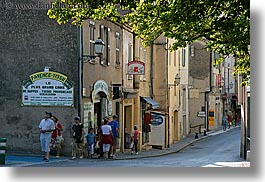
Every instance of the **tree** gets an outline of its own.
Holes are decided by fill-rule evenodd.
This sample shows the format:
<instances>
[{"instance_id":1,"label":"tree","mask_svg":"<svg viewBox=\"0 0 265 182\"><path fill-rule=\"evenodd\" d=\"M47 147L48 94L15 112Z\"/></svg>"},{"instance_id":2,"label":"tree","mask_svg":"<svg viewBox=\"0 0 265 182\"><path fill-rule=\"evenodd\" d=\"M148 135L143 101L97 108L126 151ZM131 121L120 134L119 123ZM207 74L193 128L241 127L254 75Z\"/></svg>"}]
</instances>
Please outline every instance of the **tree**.
<instances>
[{"instance_id":1,"label":"tree","mask_svg":"<svg viewBox=\"0 0 265 182\"><path fill-rule=\"evenodd\" d=\"M245 81L249 80L250 74L250 0L217 0L213 1L209 0L135 0L109 0L105 1L101 0L56 0L52 7L48 12L49 17L57 20L58 24L70 22L75 25L81 25L84 20L89 18L96 19L101 19L108 18L112 21L117 21L123 23L128 23L137 37L142 39L144 45L148 46L159 36L163 34L167 37L175 40L174 44L170 46L172 51L198 40L206 39L206 47L224 56L232 55L238 59L235 68L235 73L240 73Z\"/></svg>"}]
</instances>

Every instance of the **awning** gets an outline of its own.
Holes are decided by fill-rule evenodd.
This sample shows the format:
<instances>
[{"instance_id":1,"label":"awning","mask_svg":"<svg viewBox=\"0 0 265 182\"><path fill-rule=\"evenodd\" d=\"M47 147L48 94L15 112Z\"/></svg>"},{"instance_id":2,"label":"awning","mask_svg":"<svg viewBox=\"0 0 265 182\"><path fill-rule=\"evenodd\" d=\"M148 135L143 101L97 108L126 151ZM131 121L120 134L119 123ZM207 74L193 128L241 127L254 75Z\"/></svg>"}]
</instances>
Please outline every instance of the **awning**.
<instances>
[{"instance_id":1,"label":"awning","mask_svg":"<svg viewBox=\"0 0 265 182\"><path fill-rule=\"evenodd\" d=\"M159 103L153 100L152 98L148 97L142 97L147 103L151 104L153 109L155 109L159 107Z\"/></svg>"}]
</instances>

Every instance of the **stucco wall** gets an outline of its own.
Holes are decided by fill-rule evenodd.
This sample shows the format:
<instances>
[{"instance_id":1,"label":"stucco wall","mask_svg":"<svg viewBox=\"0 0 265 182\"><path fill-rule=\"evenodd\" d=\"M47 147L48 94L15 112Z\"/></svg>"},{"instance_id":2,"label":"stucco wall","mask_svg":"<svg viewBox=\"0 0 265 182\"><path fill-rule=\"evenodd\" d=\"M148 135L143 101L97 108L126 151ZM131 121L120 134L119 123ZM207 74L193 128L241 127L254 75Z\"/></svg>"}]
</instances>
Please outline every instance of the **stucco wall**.
<instances>
[{"instance_id":1,"label":"stucco wall","mask_svg":"<svg viewBox=\"0 0 265 182\"><path fill-rule=\"evenodd\" d=\"M48 18L46 9L29 9L25 10L10 8L0 9L0 59L1 63L0 72L0 122L1 128L0 133L0 137L7 137L7 152L14 152L40 153L39 138L39 133L38 126L40 121L44 116L46 110L50 111L57 116L64 126L63 134L65 138L65 146L63 150L65 154L70 152L70 128L72 121L72 117L77 114L77 78L78 59L77 36L77 28L70 25L58 25L55 21ZM29 75L36 72L43 71L45 66L50 66L52 71L60 72L67 76L69 80L73 83L74 89L74 107L57 107L21 106L22 84L24 80L28 79ZM26 1L27 4L34 1Z\"/></svg>"},{"instance_id":2,"label":"stucco wall","mask_svg":"<svg viewBox=\"0 0 265 182\"><path fill-rule=\"evenodd\" d=\"M190 124L193 126L205 123L205 118L201 118L197 117L197 111L201 111L201 107L205 105L205 99L204 94L207 89L210 85L209 78L210 80L210 52L205 49L204 47L204 43L202 42L196 42L191 45L194 46L194 56L189 56L190 59L189 64L189 75L190 97L189 103L190 109ZM197 130L198 128L194 129Z\"/></svg>"}]
</instances>

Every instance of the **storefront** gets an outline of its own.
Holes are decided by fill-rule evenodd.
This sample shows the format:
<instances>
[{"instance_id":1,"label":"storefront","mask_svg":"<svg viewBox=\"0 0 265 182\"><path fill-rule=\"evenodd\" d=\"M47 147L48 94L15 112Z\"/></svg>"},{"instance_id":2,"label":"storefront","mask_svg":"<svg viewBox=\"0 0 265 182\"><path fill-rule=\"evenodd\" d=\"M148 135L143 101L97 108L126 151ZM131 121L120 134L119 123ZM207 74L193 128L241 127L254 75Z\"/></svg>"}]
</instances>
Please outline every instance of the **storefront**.
<instances>
[{"instance_id":1,"label":"storefront","mask_svg":"<svg viewBox=\"0 0 265 182\"><path fill-rule=\"evenodd\" d=\"M93 85L93 89L90 95L91 99L87 101L84 101L84 125L85 133L87 133L89 128L91 128L91 127L95 129L95 133L97 134L102 123L103 118L106 116L111 116L113 108L112 104L112 100L110 97L111 91L109 88L108 84L103 80L97 80Z\"/></svg>"},{"instance_id":2,"label":"storefront","mask_svg":"<svg viewBox=\"0 0 265 182\"><path fill-rule=\"evenodd\" d=\"M141 97L141 107L142 125L142 145L148 144L150 140L150 135L149 137L151 130L151 112L154 108L155 109L159 108L159 103L158 103L151 98L149 97Z\"/></svg>"}]
</instances>

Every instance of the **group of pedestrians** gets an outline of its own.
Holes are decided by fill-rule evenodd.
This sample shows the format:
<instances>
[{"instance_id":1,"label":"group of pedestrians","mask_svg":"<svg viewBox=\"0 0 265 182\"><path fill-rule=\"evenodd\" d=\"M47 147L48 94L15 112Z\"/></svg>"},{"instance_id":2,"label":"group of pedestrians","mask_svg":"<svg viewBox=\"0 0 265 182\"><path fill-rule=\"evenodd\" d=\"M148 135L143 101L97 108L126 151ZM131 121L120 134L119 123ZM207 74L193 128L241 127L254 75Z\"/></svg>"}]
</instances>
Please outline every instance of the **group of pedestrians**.
<instances>
[{"instance_id":1,"label":"group of pedestrians","mask_svg":"<svg viewBox=\"0 0 265 182\"><path fill-rule=\"evenodd\" d=\"M87 134L85 136L84 130L84 126L81 121L79 116L73 117L73 124L71 128L72 134L72 160L74 160L78 157L83 160L85 149L84 140L86 140L87 151L87 158L92 158L96 151L99 156L108 159L115 159L116 149L119 142L119 130L118 115L113 115L111 121L109 117L104 117L101 124L96 132L94 128L90 128ZM56 150L56 158L60 158L60 153L64 139L62 136L63 127L56 116L53 116L51 112L45 112L45 117L41 121L39 125L41 150L45 153L43 160L48 162L50 157L50 150ZM138 153L138 148L139 132L136 126L134 126L134 129L131 134L131 141L133 144L131 150L132 155L134 150L136 155Z\"/></svg>"},{"instance_id":2,"label":"group of pedestrians","mask_svg":"<svg viewBox=\"0 0 265 182\"><path fill-rule=\"evenodd\" d=\"M238 121L235 121L234 117L233 119L233 115L232 111L229 111L227 114L227 111L225 111L223 116L222 119L222 124L224 132L228 127L228 130L234 121L234 125L236 126L236 122Z\"/></svg>"},{"instance_id":3,"label":"group of pedestrians","mask_svg":"<svg viewBox=\"0 0 265 182\"><path fill-rule=\"evenodd\" d=\"M45 154L44 158L42 159L47 162L48 162L50 157L50 149L52 148L56 148L57 152L56 158L59 158L61 147L61 145L64 139L63 139L61 131L64 129L56 116L53 116L51 112L45 112L45 116L44 119L42 119L39 125L40 137L40 141L41 149Z\"/></svg>"},{"instance_id":4,"label":"group of pedestrians","mask_svg":"<svg viewBox=\"0 0 265 182\"><path fill-rule=\"evenodd\" d=\"M118 117L117 115L113 115L113 120L110 121L108 117L104 117L104 118L99 129L97 135L95 133L94 128L90 128L88 133L85 137L84 134L84 127L82 123L80 121L80 117L75 117L74 119L74 123L72 127L73 134L72 153L72 159L75 160L78 154L81 160L84 156L84 144L83 139L86 139L87 147L88 158L92 158L95 153L95 147L99 148L98 149L97 152L98 154L106 159L109 158L115 158L116 150L117 145L119 140L119 130Z\"/></svg>"}]
</instances>

